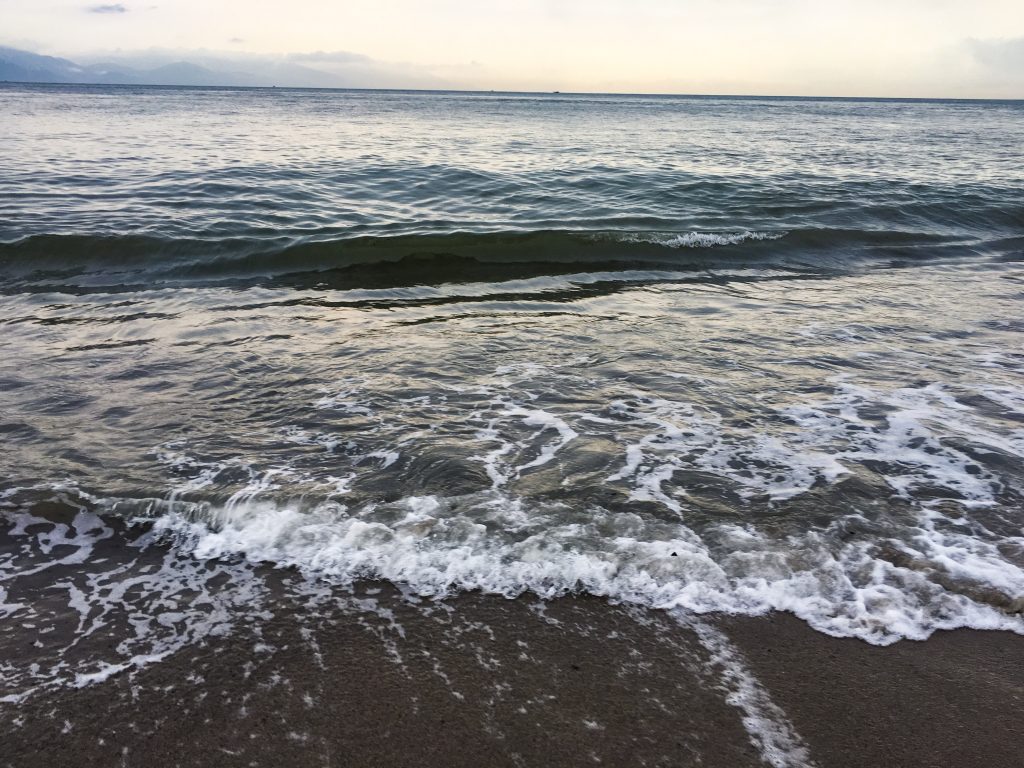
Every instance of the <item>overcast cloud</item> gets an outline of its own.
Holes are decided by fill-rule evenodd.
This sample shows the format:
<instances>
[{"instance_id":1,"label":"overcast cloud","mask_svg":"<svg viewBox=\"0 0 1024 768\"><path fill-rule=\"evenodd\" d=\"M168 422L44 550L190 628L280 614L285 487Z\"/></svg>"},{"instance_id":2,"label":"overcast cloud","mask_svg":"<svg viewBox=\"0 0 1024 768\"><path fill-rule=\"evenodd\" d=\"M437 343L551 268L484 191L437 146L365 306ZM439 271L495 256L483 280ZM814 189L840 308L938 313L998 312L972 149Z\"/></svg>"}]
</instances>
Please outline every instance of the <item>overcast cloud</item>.
<instances>
[{"instance_id":1,"label":"overcast cloud","mask_svg":"<svg viewBox=\"0 0 1024 768\"><path fill-rule=\"evenodd\" d=\"M538 90L837 95L1024 97L1024 2L1017 0L603 0L287 0L178 0L174 2L79 5L21 0L0 0L0 43L81 61L152 56L153 50L191 61L214 55L267 66L322 72L367 86Z\"/></svg>"}]
</instances>

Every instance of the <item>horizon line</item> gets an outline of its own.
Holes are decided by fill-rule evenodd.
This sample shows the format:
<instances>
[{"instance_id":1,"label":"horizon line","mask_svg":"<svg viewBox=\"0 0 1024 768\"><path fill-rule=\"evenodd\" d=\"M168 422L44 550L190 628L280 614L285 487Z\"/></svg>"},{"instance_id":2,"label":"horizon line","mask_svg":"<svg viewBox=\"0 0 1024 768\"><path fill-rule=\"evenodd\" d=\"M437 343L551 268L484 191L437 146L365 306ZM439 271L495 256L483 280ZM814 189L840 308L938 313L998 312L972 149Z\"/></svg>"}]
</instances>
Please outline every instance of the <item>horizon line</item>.
<instances>
[{"instance_id":1,"label":"horizon line","mask_svg":"<svg viewBox=\"0 0 1024 768\"><path fill-rule=\"evenodd\" d=\"M213 90L248 90L410 93L433 94L547 96L577 96L588 97L601 96L657 98L675 98L805 100L927 102L1024 102L1024 95L1017 97L975 97L808 95L726 93L687 93L611 91L546 91L452 88L416 88L349 86L287 86L265 85L190 84L68 82L0 80L0 86L85 87L120 88L147 88Z\"/></svg>"}]
</instances>

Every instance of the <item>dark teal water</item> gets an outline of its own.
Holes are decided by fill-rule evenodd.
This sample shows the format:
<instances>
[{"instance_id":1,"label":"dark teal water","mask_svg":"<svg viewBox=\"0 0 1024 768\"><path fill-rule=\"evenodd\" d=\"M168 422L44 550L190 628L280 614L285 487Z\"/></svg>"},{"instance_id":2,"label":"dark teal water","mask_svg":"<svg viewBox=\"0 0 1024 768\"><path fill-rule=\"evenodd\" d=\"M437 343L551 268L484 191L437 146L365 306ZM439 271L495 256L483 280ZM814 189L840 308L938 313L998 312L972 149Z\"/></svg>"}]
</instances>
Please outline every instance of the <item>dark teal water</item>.
<instances>
[{"instance_id":1,"label":"dark teal water","mask_svg":"<svg viewBox=\"0 0 1024 768\"><path fill-rule=\"evenodd\" d=\"M462 261L529 264L529 272L549 272L553 263L657 264L678 267L770 262L815 269L969 256L1004 257L1020 253L1024 225L1019 148L1024 140L1024 104L1017 102L897 102L369 92L5 86L0 93L5 144L0 192L0 238L6 273L30 286L62 281L74 285L258 279L352 280L332 270L417 256L434 259L425 272L456 281L466 266ZM405 268L395 268L380 280L406 282Z\"/></svg>"},{"instance_id":2,"label":"dark teal water","mask_svg":"<svg viewBox=\"0 0 1024 768\"><path fill-rule=\"evenodd\" d=\"M92 559L97 537L132 552L138 535L162 537L194 592L213 563L271 562L335 584L376 577L430 597L474 588L498 594L588 592L654 608L751 613L790 610L821 631L883 643L960 625L1024 632L1024 183L1024 104L1011 102L925 102L142 88L2 86L0 95L0 504L7 540L0 559L0 615L20 622L30 609L14 598L27 575L70 557ZM105 611L112 594L82 583L68 600ZM140 630L130 658L146 658L148 635Z\"/></svg>"}]
</instances>

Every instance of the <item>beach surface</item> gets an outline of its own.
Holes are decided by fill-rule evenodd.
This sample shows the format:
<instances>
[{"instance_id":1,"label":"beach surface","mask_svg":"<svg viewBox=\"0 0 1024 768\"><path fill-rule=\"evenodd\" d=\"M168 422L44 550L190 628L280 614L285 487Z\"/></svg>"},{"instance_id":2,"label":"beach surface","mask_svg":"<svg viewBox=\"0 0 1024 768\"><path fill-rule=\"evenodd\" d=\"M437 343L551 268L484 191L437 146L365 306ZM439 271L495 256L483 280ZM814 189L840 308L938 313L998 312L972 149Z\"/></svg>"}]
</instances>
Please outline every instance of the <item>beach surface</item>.
<instances>
[{"instance_id":1,"label":"beach surface","mask_svg":"<svg viewBox=\"0 0 1024 768\"><path fill-rule=\"evenodd\" d=\"M61 658L100 671L8 698L0 707L4 766L570 766L601 765L634 766L1014 766L1024 746L1024 637L1012 633L957 630L882 647L823 635L786 613L757 617L700 616L622 606L589 595L550 600L467 594L441 601L421 600L382 582L363 582L344 590L308 582L293 572L266 568L246 569L261 589L258 605L209 591L199 607L188 605L197 592L157 595L141 586L167 555L155 547L117 565L123 576L122 600L87 618L100 627L61 651ZM67 564L39 572L34 621L4 626L0 641L6 665L45 668L51 648L67 642L85 619L60 600L46 600L96 569ZM143 614L170 628L192 609L191 623L208 616L207 633L158 658L135 657L126 667L98 662L132 637ZM94 559L108 569L119 552L99 548ZM209 581L229 592L238 588L216 574Z\"/></svg>"}]
</instances>

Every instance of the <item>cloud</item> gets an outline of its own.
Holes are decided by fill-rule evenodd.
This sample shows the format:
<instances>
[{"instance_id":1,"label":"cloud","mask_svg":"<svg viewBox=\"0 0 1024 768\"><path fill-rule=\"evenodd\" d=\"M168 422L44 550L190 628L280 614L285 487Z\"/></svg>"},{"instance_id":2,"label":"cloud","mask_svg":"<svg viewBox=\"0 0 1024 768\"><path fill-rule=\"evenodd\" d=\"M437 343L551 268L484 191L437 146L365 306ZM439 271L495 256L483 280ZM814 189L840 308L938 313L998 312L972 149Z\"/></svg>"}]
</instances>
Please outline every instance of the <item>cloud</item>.
<instances>
[{"instance_id":1,"label":"cloud","mask_svg":"<svg viewBox=\"0 0 1024 768\"><path fill-rule=\"evenodd\" d=\"M287 56L289 60L296 62L332 64L340 64L344 65L353 64L365 64L373 61L370 57L360 54L347 51L338 50L329 52L321 51L302 53L294 53Z\"/></svg>"},{"instance_id":2,"label":"cloud","mask_svg":"<svg viewBox=\"0 0 1024 768\"><path fill-rule=\"evenodd\" d=\"M976 62L989 69L1008 74L1015 74L1024 79L1024 37L1007 39L971 39L967 41L967 46Z\"/></svg>"},{"instance_id":3,"label":"cloud","mask_svg":"<svg viewBox=\"0 0 1024 768\"><path fill-rule=\"evenodd\" d=\"M104 14L122 14L128 12L128 8L124 5L119 3L117 4L104 4L92 6L88 8L89 13Z\"/></svg>"},{"instance_id":4,"label":"cloud","mask_svg":"<svg viewBox=\"0 0 1024 768\"><path fill-rule=\"evenodd\" d=\"M1024 98L1024 37L1010 38L969 38L963 41L960 47L961 76L966 87L962 90L968 95L981 94L990 98L1004 98L1017 99Z\"/></svg>"}]
</instances>

